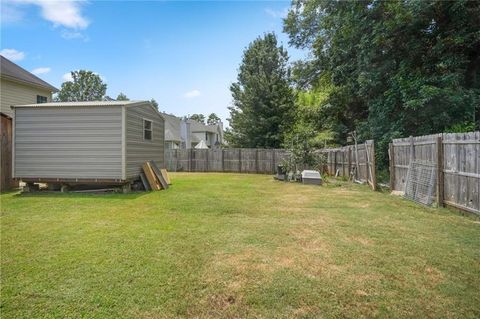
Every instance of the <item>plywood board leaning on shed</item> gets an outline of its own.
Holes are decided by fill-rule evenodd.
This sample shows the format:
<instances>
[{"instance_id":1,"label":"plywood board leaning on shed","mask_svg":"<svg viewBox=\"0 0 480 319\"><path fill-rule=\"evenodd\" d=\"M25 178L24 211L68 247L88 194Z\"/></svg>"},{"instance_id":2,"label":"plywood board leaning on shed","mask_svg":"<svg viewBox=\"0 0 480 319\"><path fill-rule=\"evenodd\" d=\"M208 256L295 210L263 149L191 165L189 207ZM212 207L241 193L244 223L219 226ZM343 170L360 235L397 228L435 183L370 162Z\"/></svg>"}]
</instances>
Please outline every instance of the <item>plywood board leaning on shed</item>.
<instances>
[{"instance_id":1,"label":"plywood board leaning on shed","mask_svg":"<svg viewBox=\"0 0 480 319\"><path fill-rule=\"evenodd\" d=\"M157 166L154 161L149 161L148 163L150 166L155 176L159 182L162 189L168 189L168 184L161 173L160 169Z\"/></svg>"},{"instance_id":2,"label":"plywood board leaning on shed","mask_svg":"<svg viewBox=\"0 0 480 319\"><path fill-rule=\"evenodd\" d=\"M171 181L167 170L165 169L161 169L160 171L163 177L169 186L170 184L171 186Z\"/></svg>"},{"instance_id":3,"label":"plywood board leaning on shed","mask_svg":"<svg viewBox=\"0 0 480 319\"><path fill-rule=\"evenodd\" d=\"M152 190L148 181L146 177L144 172L141 172L140 174L140 178L143 185L145 189L145 191L150 191Z\"/></svg>"},{"instance_id":4,"label":"plywood board leaning on shed","mask_svg":"<svg viewBox=\"0 0 480 319\"><path fill-rule=\"evenodd\" d=\"M160 184L155 175L149 163L147 162L146 161L143 165L143 170L152 190L160 190L161 188Z\"/></svg>"}]
</instances>

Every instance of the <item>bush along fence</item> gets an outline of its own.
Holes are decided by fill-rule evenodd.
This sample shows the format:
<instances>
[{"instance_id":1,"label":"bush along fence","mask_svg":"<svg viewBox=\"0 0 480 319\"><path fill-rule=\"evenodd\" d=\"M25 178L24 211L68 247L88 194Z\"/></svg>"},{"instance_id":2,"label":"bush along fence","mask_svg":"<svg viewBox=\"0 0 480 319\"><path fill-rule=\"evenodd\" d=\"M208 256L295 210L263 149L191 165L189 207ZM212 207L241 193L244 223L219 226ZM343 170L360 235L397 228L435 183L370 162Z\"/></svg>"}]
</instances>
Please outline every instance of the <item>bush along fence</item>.
<instances>
[{"instance_id":1,"label":"bush along fence","mask_svg":"<svg viewBox=\"0 0 480 319\"><path fill-rule=\"evenodd\" d=\"M394 139L389 146L390 170L390 187L392 191L405 192L408 170L412 162L429 163L435 166L436 172L435 186L433 184L433 193L439 206L448 205L463 210L480 214L480 132L471 132L469 133L458 133L440 134Z\"/></svg>"},{"instance_id":2,"label":"bush along fence","mask_svg":"<svg viewBox=\"0 0 480 319\"><path fill-rule=\"evenodd\" d=\"M375 191L377 187L376 172L374 140L369 140L364 143L331 149L324 149L320 150L321 153L326 154L326 166L324 170L331 176L341 176L350 179L366 183Z\"/></svg>"},{"instance_id":3,"label":"bush along fence","mask_svg":"<svg viewBox=\"0 0 480 319\"><path fill-rule=\"evenodd\" d=\"M165 150L165 161L167 170L175 172L179 171L196 172L225 172L246 173L275 174L276 168L289 154L288 150L280 149L251 149L230 148L226 149L169 149Z\"/></svg>"}]
</instances>

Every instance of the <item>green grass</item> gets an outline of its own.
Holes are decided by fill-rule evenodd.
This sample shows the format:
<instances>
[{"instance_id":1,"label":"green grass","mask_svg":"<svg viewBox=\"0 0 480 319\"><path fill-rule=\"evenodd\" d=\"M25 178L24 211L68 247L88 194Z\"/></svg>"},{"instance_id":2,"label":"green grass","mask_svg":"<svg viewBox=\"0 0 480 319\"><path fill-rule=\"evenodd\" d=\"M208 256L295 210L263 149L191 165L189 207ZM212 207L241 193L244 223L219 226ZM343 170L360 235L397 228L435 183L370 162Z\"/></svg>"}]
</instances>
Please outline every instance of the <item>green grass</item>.
<instances>
[{"instance_id":1,"label":"green grass","mask_svg":"<svg viewBox=\"0 0 480 319\"><path fill-rule=\"evenodd\" d=\"M269 176L253 175L173 173L173 185L168 191L122 195L39 194L23 195L11 193L1 195L1 318L161 318L184 317L211 318L357 318L362 317L415 318L480 318L480 222L476 219L444 209L429 209L387 194L372 192L365 186L333 181L321 187L276 182Z\"/></svg>"}]
</instances>

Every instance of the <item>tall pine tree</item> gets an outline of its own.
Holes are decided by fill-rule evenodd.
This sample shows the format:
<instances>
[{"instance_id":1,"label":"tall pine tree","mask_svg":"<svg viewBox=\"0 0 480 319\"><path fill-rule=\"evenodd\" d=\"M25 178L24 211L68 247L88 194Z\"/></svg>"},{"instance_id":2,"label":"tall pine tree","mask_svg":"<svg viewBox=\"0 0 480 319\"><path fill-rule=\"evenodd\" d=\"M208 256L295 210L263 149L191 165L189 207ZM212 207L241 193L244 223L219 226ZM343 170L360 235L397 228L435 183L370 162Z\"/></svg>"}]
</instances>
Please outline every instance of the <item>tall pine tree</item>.
<instances>
[{"instance_id":1,"label":"tall pine tree","mask_svg":"<svg viewBox=\"0 0 480 319\"><path fill-rule=\"evenodd\" d=\"M295 99L293 90L290 85L290 70L288 66L288 55L282 46L277 46L277 39L274 33L268 33L252 42L244 52L243 60L239 70L237 82L231 85L233 104L230 108L230 128L226 133L227 140L231 146L257 148L277 148L282 145L285 135L291 128L293 120L294 104Z\"/></svg>"}]
</instances>

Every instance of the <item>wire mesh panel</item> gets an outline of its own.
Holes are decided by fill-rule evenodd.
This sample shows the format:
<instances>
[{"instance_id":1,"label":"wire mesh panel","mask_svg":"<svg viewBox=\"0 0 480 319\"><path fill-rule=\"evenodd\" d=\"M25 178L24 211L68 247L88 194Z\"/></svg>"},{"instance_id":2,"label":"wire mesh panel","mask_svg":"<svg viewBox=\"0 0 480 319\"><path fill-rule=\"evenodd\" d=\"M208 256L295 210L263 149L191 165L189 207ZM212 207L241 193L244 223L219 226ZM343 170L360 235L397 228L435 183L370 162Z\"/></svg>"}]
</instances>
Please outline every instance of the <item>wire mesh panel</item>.
<instances>
[{"instance_id":1,"label":"wire mesh panel","mask_svg":"<svg viewBox=\"0 0 480 319\"><path fill-rule=\"evenodd\" d=\"M428 206L432 205L436 181L436 164L432 162L420 161L411 161L407 174L404 197L411 200Z\"/></svg>"}]
</instances>

